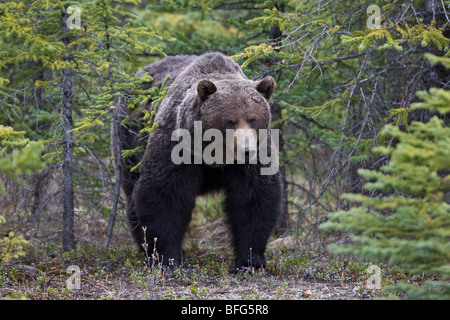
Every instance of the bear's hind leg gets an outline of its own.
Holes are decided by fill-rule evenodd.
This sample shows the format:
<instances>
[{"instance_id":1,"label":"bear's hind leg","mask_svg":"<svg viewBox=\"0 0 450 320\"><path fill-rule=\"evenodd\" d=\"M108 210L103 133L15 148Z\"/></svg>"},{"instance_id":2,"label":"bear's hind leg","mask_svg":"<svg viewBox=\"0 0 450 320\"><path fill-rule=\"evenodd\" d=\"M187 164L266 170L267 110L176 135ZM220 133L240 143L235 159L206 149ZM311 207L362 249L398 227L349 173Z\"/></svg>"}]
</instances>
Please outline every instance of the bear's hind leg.
<instances>
[{"instance_id":1,"label":"bear's hind leg","mask_svg":"<svg viewBox=\"0 0 450 320\"><path fill-rule=\"evenodd\" d=\"M143 246L141 245L144 243L143 232L142 228L137 218L135 210L133 209L132 200L129 200L129 202L127 205L127 218L128 226L134 242L136 245L139 251L143 252L144 250Z\"/></svg>"}]
</instances>

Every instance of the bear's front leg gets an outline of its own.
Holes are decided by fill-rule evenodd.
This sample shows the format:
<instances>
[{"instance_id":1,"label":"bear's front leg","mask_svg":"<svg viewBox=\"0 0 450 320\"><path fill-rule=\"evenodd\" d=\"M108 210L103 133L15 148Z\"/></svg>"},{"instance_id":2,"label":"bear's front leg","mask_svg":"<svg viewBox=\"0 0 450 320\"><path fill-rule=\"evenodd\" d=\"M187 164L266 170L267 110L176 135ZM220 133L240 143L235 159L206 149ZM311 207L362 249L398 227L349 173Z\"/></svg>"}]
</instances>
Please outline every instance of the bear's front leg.
<instances>
[{"instance_id":1,"label":"bear's front leg","mask_svg":"<svg viewBox=\"0 0 450 320\"><path fill-rule=\"evenodd\" d=\"M140 228L146 228L146 241L148 245L147 254L151 255L155 249L159 261L153 261L154 264L172 265L176 266L180 264L183 238L191 219L192 211L195 205L195 198L200 188L202 176L200 165L183 164L175 165L170 159L170 155L165 148L155 148L149 143L146 156L141 166L140 176L133 192L133 209Z\"/></svg>"},{"instance_id":2,"label":"bear's front leg","mask_svg":"<svg viewBox=\"0 0 450 320\"><path fill-rule=\"evenodd\" d=\"M262 176L259 171L258 166L247 165L229 166L225 188L226 197L225 206L232 232L235 257L235 267L240 270L266 268L266 261L264 255L268 239L272 231L278 220L281 209L281 182L278 174L270 176Z\"/></svg>"}]
</instances>

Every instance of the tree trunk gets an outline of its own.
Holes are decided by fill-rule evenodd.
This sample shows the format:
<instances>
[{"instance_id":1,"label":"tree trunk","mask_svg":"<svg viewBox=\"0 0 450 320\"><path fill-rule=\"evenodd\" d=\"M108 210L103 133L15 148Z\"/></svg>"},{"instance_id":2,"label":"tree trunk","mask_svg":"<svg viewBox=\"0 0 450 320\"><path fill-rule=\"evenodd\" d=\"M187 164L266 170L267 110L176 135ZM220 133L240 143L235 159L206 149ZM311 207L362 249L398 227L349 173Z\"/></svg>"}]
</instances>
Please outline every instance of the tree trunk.
<instances>
[{"instance_id":1,"label":"tree trunk","mask_svg":"<svg viewBox=\"0 0 450 320\"><path fill-rule=\"evenodd\" d=\"M76 248L74 229L74 199L73 176L74 161L73 160L73 137L70 131L73 127L72 112L73 84L71 68L65 68L61 70L61 87L62 91L61 104L61 110L63 129L64 133L63 138L63 161L62 165L63 179L63 227L62 238L63 248L65 251ZM68 14L63 10L61 23L63 36L63 42L67 49L71 41L68 34L67 20ZM70 57L68 53L62 60L69 61Z\"/></svg>"},{"instance_id":2,"label":"tree trunk","mask_svg":"<svg viewBox=\"0 0 450 320\"><path fill-rule=\"evenodd\" d=\"M282 183L282 194L281 213L276 229L276 233L279 234L283 233L289 226L288 199L287 185L286 174L286 169L284 164L280 166L280 176ZM269 41L274 43L274 47L281 45L281 41L282 33L278 25L274 25L270 31L270 37ZM282 109L279 103L273 103L271 109L272 123L282 118ZM284 151L283 126L282 122L273 128L279 130L279 135L280 139L279 144L279 151L280 157L283 155ZM284 6L278 6L277 4L277 8L280 12L284 12ZM278 80L281 76L281 69L278 73ZM274 61L270 62L274 64Z\"/></svg>"},{"instance_id":3,"label":"tree trunk","mask_svg":"<svg viewBox=\"0 0 450 320\"><path fill-rule=\"evenodd\" d=\"M120 122L118 118L118 109L121 104L120 98L113 111L113 116L111 130L111 136L112 154L115 159L114 163L115 167L116 179L114 196L112 209L108 224L106 238L104 243L104 247L106 250L109 246L112 237L115 221L117 214L118 204L120 196L121 187L122 171L121 146L119 134L119 128Z\"/></svg>"},{"instance_id":4,"label":"tree trunk","mask_svg":"<svg viewBox=\"0 0 450 320\"><path fill-rule=\"evenodd\" d=\"M275 232L278 234L284 233L289 227L288 199L288 198L286 172L285 164L280 165L280 177L282 184L281 196L282 200L281 205L281 214L278 221ZM280 138L279 143L279 154L281 159L284 152L283 126L282 124L281 124L273 127L273 129L278 129ZM281 106L277 103L273 103L271 110L272 120L274 122L277 120L282 118L281 111Z\"/></svg>"},{"instance_id":5,"label":"tree trunk","mask_svg":"<svg viewBox=\"0 0 450 320\"><path fill-rule=\"evenodd\" d=\"M112 237L115 221L117 214L118 205L120 197L122 174L122 163L121 152L122 152L119 134L119 128L120 122L118 116L118 111L122 102L120 97L115 106L113 113L111 131L111 136L112 154L115 159L115 170L116 178L114 195L113 204L110 217L108 224L106 238L104 243L104 247L106 250L109 246ZM106 43L106 47L108 51L110 48L110 36L108 30L109 28L105 21ZM110 82L112 85L113 81L111 66L109 67L108 76ZM110 60L110 53L108 53L108 63Z\"/></svg>"}]
</instances>

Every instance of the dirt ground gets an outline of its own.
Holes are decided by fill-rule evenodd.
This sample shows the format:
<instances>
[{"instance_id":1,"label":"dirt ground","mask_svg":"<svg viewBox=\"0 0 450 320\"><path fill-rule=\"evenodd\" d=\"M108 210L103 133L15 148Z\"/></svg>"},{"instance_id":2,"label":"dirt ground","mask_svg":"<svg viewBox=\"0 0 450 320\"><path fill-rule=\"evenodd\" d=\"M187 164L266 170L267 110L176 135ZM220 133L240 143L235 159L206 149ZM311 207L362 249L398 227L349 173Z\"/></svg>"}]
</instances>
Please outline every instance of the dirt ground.
<instances>
[{"instance_id":1,"label":"dirt ground","mask_svg":"<svg viewBox=\"0 0 450 320\"><path fill-rule=\"evenodd\" d=\"M320 250L305 246L306 242L291 235L286 237L272 238L267 247L266 257L268 262L267 268L264 273L236 273L233 269L233 255L225 221L221 218L208 223L200 221L189 230L184 245L183 265L169 275L159 269L148 269L145 254L138 253L132 244L128 233L124 233L122 238L117 237L109 250L90 244L79 244L76 251L63 252L59 246L51 243L35 245L29 248L27 255L0 266L0 296L4 299L56 300L319 300L333 300L368 299L388 296L383 290L372 290L368 285L373 274L368 272L371 263L358 261L351 257L333 256L323 246ZM381 275L378 289L382 289L400 280L415 281L404 269L388 267L379 264ZM78 274L72 270L79 270Z\"/></svg>"},{"instance_id":2,"label":"dirt ground","mask_svg":"<svg viewBox=\"0 0 450 320\"><path fill-rule=\"evenodd\" d=\"M169 276L158 269L149 269L145 263L145 256L127 247L105 250L92 247L84 247L70 253L42 248L22 258L0 266L0 294L3 299L64 300L195 300L329 300L368 299L380 296L380 290L371 290L367 286L366 264L360 264L343 259L307 260L295 256L285 257L274 251L268 251L268 267L265 272L237 273L232 270L232 252L228 251L195 257L187 256L185 264ZM72 270L79 269L78 275ZM75 280L78 276L79 288Z\"/></svg>"}]
</instances>

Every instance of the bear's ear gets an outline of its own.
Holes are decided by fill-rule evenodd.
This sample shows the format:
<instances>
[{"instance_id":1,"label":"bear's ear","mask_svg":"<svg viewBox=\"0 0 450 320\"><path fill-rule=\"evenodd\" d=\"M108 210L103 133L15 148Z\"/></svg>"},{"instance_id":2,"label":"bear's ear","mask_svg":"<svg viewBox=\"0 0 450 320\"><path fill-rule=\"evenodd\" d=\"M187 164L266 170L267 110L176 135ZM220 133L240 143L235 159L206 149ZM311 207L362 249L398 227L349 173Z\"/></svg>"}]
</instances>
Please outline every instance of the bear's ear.
<instances>
[{"instance_id":1,"label":"bear's ear","mask_svg":"<svg viewBox=\"0 0 450 320\"><path fill-rule=\"evenodd\" d=\"M274 91L276 86L275 81L272 76L268 76L259 81L256 81L254 84L255 89L260 93L268 100L269 100Z\"/></svg>"},{"instance_id":2,"label":"bear's ear","mask_svg":"<svg viewBox=\"0 0 450 320\"><path fill-rule=\"evenodd\" d=\"M204 102L210 95L214 94L217 90L217 89L214 83L208 80L202 80L198 83L197 90L198 96L201 102Z\"/></svg>"}]
</instances>

